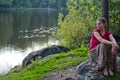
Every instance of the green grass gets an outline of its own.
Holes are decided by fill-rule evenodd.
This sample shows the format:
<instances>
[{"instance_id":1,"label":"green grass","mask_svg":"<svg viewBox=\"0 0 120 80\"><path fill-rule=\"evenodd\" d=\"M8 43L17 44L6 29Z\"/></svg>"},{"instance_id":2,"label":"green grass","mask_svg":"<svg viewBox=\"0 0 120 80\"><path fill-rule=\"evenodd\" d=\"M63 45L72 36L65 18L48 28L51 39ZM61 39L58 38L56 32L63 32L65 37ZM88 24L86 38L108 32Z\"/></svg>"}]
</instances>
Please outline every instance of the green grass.
<instances>
[{"instance_id":1,"label":"green grass","mask_svg":"<svg viewBox=\"0 0 120 80\"><path fill-rule=\"evenodd\" d=\"M1 76L3 75L0 76L0 80L37 80L38 78L43 76L55 70L59 70L69 67L76 66L81 63L81 62L86 60L88 59L87 48L88 47L84 47L80 48L77 49L73 50L72 50L66 53L63 53L57 54L51 57L40 62L34 62L30 65L25 68L23 68L20 66L17 67L13 69L5 75Z\"/></svg>"},{"instance_id":2,"label":"green grass","mask_svg":"<svg viewBox=\"0 0 120 80\"><path fill-rule=\"evenodd\" d=\"M40 77L44 76L51 72L55 70L60 70L70 67L76 66L82 62L88 59L88 56L87 47L83 46L80 46L82 47L74 50L72 50L66 53L63 53L57 54L46 59L40 62L34 62L30 65L25 68L20 67L22 66L17 66L9 71L6 75L0 75L0 80L36 80ZM111 77L106 80L120 80L120 73L118 73L113 77Z\"/></svg>"},{"instance_id":3,"label":"green grass","mask_svg":"<svg viewBox=\"0 0 120 80\"><path fill-rule=\"evenodd\" d=\"M120 72L116 74L114 74L116 75L107 79L108 80L120 80Z\"/></svg>"}]
</instances>

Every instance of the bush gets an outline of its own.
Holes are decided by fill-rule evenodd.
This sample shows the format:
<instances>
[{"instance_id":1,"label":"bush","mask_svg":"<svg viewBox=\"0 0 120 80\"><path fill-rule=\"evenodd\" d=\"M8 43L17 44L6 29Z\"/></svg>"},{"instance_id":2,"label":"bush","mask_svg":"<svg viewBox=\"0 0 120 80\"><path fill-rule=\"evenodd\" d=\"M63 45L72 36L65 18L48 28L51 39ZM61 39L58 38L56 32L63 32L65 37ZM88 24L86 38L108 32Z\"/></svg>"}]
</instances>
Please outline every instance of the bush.
<instances>
[{"instance_id":1,"label":"bush","mask_svg":"<svg viewBox=\"0 0 120 80\"><path fill-rule=\"evenodd\" d=\"M90 39L90 36L93 28L95 28L96 24L95 24L98 17L99 19L102 15L101 10L101 1L99 0L69 0L67 3L68 8L69 12L65 17L64 15L60 13L59 16L58 23L60 27L60 28L57 33L57 36L60 40L60 44L70 48L76 48L80 47L81 43L83 42L87 43ZM109 30L110 30L115 34L119 34L120 32L120 27L119 29L120 21L119 10L120 6L119 5L119 1L115 0L111 1L109 1L109 22L110 20L109 25Z\"/></svg>"},{"instance_id":2,"label":"bush","mask_svg":"<svg viewBox=\"0 0 120 80\"><path fill-rule=\"evenodd\" d=\"M95 5L99 3L96 2L100 2L95 0L93 3L93 0L87 1L81 0L78 2L73 0L69 0L67 4L69 12L65 17L64 15L60 13L59 16L58 24L60 25L60 28L57 33L57 38L58 36L60 40L60 44L65 46L69 48L76 48L80 47L81 43L83 42L88 43L91 33L91 31L95 26L96 19L99 15L100 16L101 13L96 12L99 10L100 10L99 5L95 6Z\"/></svg>"}]
</instances>

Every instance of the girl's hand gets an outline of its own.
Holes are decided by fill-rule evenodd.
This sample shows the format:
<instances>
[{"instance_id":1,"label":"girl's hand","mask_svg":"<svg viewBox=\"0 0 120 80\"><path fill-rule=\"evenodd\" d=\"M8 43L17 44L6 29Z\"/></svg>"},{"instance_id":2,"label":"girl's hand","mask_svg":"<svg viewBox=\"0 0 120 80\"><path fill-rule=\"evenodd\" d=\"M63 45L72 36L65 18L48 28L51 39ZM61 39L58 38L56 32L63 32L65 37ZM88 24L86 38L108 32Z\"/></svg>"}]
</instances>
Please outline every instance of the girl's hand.
<instances>
[{"instance_id":1,"label":"girl's hand","mask_svg":"<svg viewBox=\"0 0 120 80\"><path fill-rule=\"evenodd\" d=\"M118 51L119 47L117 43L116 43L112 43L112 48L117 49Z\"/></svg>"},{"instance_id":2,"label":"girl's hand","mask_svg":"<svg viewBox=\"0 0 120 80\"><path fill-rule=\"evenodd\" d=\"M111 52L113 54L117 54L117 49L114 47L112 47Z\"/></svg>"},{"instance_id":3,"label":"girl's hand","mask_svg":"<svg viewBox=\"0 0 120 80\"><path fill-rule=\"evenodd\" d=\"M114 43L112 45L112 49L111 50L112 54L117 54L117 51L119 48L118 44Z\"/></svg>"},{"instance_id":4,"label":"girl's hand","mask_svg":"<svg viewBox=\"0 0 120 80\"><path fill-rule=\"evenodd\" d=\"M118 44L114 43L112 43L112 49L111 50L112 54L117 54L117 51L119 48Z\"/></svg>"}]
</instances>

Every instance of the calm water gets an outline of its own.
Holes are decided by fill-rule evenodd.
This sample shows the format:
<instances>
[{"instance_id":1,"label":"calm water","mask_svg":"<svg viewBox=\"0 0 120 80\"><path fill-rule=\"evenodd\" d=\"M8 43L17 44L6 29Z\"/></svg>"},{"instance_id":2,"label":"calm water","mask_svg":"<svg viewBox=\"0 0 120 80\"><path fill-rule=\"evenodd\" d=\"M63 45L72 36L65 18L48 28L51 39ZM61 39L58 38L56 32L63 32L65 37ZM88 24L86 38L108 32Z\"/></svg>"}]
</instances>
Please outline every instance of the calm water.
<instances>
[{"instance_id":1,"label":"calm water","mask_svg":"<svg viewBox=\"0 0 120 80\"><path fill-rule=\"evenodd\" d=\"M55 31L59 28L57 26L58 12L54 10L46 9L17 9L19 10L1 11L0 12L0 73L5 73L10 70L10 68L14 67L16 65L22 64L21 63L23 59L27 54L31 52L42 48L47 46L48 45L56 44L59 42L55 40L53 40L54 37L50 35L56 32Z\"/></svg>"}]
</instances>

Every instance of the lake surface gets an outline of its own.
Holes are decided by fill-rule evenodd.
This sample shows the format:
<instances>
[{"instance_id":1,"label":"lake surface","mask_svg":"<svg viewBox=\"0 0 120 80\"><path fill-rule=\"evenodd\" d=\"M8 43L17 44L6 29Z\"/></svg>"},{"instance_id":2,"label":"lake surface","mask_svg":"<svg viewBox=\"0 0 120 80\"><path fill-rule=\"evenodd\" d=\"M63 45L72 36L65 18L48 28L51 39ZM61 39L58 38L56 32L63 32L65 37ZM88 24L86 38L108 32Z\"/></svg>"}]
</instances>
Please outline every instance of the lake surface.
<instances>
[{"instance_id":1,"label":"lake surface","mask_svg":"<svg viewBox=\"0 0 120 80\"><path fill-rule=\"evenodd\" d=\"M54 39L54 38L51 34L55 33L55 32L58 28L57 22L58 20L58 11L50 9L15 9L17 10L13 9L12 10L4 11L0 11L0 72L1 74L5 73L10 70L10 68L14 67L16 65L21 65L23 58L29 53L33 51L38 50L49 45L57 44L58 42L58 41Z\"/></svg>"}]
</instances>

